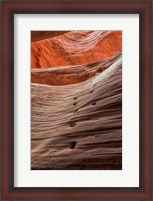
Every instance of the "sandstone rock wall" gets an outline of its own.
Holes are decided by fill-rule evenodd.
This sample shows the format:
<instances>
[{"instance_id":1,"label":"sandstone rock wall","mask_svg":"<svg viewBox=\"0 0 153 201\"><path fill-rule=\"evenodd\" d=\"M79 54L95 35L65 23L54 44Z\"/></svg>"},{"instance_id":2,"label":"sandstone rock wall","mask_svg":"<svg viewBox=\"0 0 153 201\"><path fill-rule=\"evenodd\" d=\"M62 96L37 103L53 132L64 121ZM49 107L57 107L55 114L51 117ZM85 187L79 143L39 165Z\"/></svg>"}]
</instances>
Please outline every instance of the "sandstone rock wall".
<instances>
[{"instance_id":1,"label":"sandstone rock wall","mask_svg":"<svg viewBox=\"0 0 153 201\"><path fill-rule=\"evenodd\" d=\"M41 84L32 84L31 90L32 100L32 123L31 127L32 137L32 169L52 169L56 170L65 169L121 169L122 167L122 80L122 63L121 54L112 61L114 61L109 68L95 76L81 83L61 86L53 86ZM103 62L98 64L103 68Z\"/></svg>"}]
</instances>

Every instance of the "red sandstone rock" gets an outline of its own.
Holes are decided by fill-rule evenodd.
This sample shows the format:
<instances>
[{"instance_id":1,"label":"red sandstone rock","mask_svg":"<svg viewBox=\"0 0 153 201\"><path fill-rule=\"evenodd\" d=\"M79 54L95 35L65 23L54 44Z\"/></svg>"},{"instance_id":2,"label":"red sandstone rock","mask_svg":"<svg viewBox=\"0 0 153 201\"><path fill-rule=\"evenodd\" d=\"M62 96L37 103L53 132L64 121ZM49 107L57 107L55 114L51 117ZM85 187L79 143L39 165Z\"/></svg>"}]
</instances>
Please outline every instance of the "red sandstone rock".
<instances>
[{"instance_id":1,"label":"red sandstone rock","mask_svg":"<svg viewBox=\"0 0 153 201\"><path fill-rule=\"evenodd\" d=\"M116 60L120 57L120 54L118 54L101 62L92 63L84 65L74 66L58 67L46 68L32 68L31 71L31 79L32 83L36 83L52 85L63 85L74 84L85 81L86 80L98 74L99 74L110 66Z\"/></svg>"},{"instance_id":2,"label":"red sandstone rock","mask_svg":"<svg viewBox=\"0 0 153 201\"><path fill-rule=\"evenodd\" d=\"M111 57L122 50L122 32L120 31L115 31L111 32L107 32L110 33L104 37L100 40L100 36L95 34L94 36L90 35L92 34L91 32L87 33L77 36L77 34L72 32L68 32L68 33L51 38L35 42L32 42L31 49L31 64L32 68L47 68L51 67L64 66L79 65L97 62L97 61L101 61L110 57ZM77 42L79 42L80 46L78 47L83 51L81 51L77 54L73 54L73 48L76 49L77 44L74 40L76 34L76 39L78 36ZM87 51L86 52L83 48L87 49ZM93 46L95 42L95 46L91 47ZM91 36L91 41L90 39ZM92 47L91 49L89 48Z\"/></svg>"}]
</instances>

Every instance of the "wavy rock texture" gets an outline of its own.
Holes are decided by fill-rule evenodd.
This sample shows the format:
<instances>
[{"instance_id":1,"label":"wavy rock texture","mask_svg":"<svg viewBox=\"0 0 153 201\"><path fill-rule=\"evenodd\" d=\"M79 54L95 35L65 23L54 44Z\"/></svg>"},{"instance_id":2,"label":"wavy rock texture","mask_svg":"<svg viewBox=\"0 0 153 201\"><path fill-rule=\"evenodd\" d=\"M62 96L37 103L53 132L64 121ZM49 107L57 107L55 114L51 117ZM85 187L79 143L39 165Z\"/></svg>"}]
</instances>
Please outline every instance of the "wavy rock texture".
<instances>
[{"instance_id":1,"label":"wavy rock texture","mask_svg":"<svg viewBox=\"0 0 153 201\"><path fill-rule=\"evenodd\" d=\"M38 83L52 85L63 85L74 84L82 82L98 74L99 74L109 67L112 63L120 57L120 53L118 53L118 54L101 62L91 63L85 65L73 66L67 66L47 68L35 68L31 69L31 77L32 83Z\"/></svg>"},{"instance_id":2,"label":"wavy rock texture","mask_svg":"<svg viewBox=\"0 0 153 201\"><path fill-rule=\"evenodd\" d=\"M75 170L81 170L94 169L103 170L122 169L122 62L121 53L108 60L103 62L103 60L90 66L86 65L71 67L63 67L67 70L64 76L61 68L44 71L32 71L32 79L37 76L38 78L35 83L31 84L32 109L31 140L32 145L31 160L32 169ZM87 71L90 71L93 76L89 76L86 81L82 80L81 75ZM78 74L80 76L75 79L78 81L70 81L70 83L78 83L76 84L69 84L68 75L72 76L74 71L74 77ZM68 83L68 85L61 86L50 86L58 84L56 79L60 79L60 85L64 83ZM49 77L56 73L59 74L55 80L55 82ZM51 64L55 65L52 57L45 67ZM110 45L107 39L105 51ZM46 62L39 62L40 68ZM116 32L111 33L115 38L117 37ZM78 63L82 62L81 55ZM109 36L105 36L102 41L106 39ZM67 61L66 64L71 64L72 62ZM99 69L105 69L104 71L100 72ZM115 47L112 53L116 52ZM84 60L91 60L88 57ZM62 74L65 79L60 77ZM41 77L47 77L46 79L40 78ZM33 44L33 48L35 48L35 44ZM97 55L92 61L97 58ZM115 46L113 42L112 47ZM79 72L77 74L77 68ZM100 56L98 60L102 57Z\"/></svg>"},{"instance_id":3,"label":"wavy rock texture","mask_svg":"<svg viewBox=\"0 0 153 201\"><path fill-rule=\"evenodd\" d=\"M52 36L56 37L52 37L48 33L44 34L44 38L47 37L51 37L43 40L32 42L31 49L32 54L31 57L31 64L32 68L47 68L61 66L70 66L86 64L97 62L108 58L113 56L122 50L122 31L72 31L66 33L55 36L55 32ZM37 37L35 33L34 39L39 38L42 33L39 33Z\"/></svg>"}]
</instances>

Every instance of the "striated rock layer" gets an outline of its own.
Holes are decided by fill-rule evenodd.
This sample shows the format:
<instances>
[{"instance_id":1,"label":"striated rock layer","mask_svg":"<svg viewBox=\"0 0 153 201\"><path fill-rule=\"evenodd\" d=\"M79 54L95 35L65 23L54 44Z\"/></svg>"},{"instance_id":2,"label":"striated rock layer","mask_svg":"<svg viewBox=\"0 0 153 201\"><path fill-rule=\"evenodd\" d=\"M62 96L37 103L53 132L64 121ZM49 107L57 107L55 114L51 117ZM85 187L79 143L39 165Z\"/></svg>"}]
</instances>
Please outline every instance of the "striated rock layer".
<instances>
[{"instance_id":1,"label":"striated rock layer","mask_svg":"<svg viewBox=\"0 0 153 201\"><path fill-rule=\"evenodd\" d=\"M112 63L120 57L120 53L112 57L101 62L92 63L84 65L75 66L71 66L57 67L48 68L42 69L44 68L31 69L31 79L32 83L38 83L52 85L63 85L74 84L85 81L86 80L98 74L99 74L110 66L111 66Z\"/></svg>"},{"instance_id":2,"label":"striated rock layer","mask_svg":"<svg viewBox=\"0 0 153 201\"><path fill-rule=\"evenodd\" d=\"M70 66L86 64L101 61L108 58L113 56L122 50L122 31L72 31L63 34L59 32L60 35L53 37L46 39L38 41L32 42L31 49L31 64L32 68L47 68L59 66ZM46 38L45 34L44 35L40 32L37 37L35 32L35 36L33 40L40 37L39 35ZM50 34L51 33L46 33L46 34Z\"/></svg>"},{"instance_id":3,"label":"striated rock layer","mask_svg":"<svg viewBox=\"0 0 153 201\"><path fill-rule=\"evenodd\" d=\"M96 169L101 170L118 169L122 169L122 60L121 55L117 55L110 63L109 68L99 73L85 81L76 84L72 84L61 86L52 86L44 84L32 83L31 86L32 103L31 132L31 138L32 142L31 147L31 161L32 169L75 170L89 170ZM93 64L96 70L105 66L103 61L97 64ZM49 81L49 85L53 83L53 81ZM54 69L53 72L58 71Z\"/></svg>"}]
</instances>

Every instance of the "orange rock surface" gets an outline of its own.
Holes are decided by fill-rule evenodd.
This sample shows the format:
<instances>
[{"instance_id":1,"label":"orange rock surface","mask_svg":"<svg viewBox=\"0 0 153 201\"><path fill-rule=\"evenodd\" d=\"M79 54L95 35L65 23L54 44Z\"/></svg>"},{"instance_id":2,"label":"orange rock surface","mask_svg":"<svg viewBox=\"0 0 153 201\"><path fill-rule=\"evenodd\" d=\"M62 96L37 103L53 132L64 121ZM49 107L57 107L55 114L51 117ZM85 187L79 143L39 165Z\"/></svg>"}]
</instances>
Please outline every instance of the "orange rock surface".
<instances>
[{"instance_id":1,"label":"orange rock surface","mask_svg":"<svg viewBox=\"0 0 153 201\"><path fill-rule=\"evenodd\" d=\"M61 85L66 85L79 83L89 79L90 78L98 74L99 74L110 66L120 57L121 53L117 54L112 57L101 62L92 63L84 65L70 66L58 67L60 66L53 68L55 67L47 68L35 68L31 69L31 79L32 83L34 83L45 84L54 86Z\"/></svg>"},{"instance_id":2,"label":"orange rock surface","mask_svg":"<svg viewBox=\"0 0 153 201\"><path fill-rule=\"evenodd\" d=\"M69 36L70 32L65 34L42 40L34 42L32 42L31 49L31 67L34 68L46 68L60 66L66 66L79 65L97 62L97 61L101 61L108 58L113 56L119 52L122 51L122 32L120 31L115 31L111 32L105 37L96 44L93 48L88 50L88 51L74 55L69 51L68 51L66 47L64 49L59 43L60 39L62 44L62 39L64 36L67 37Z\"/></svg>"}]
</instances>

